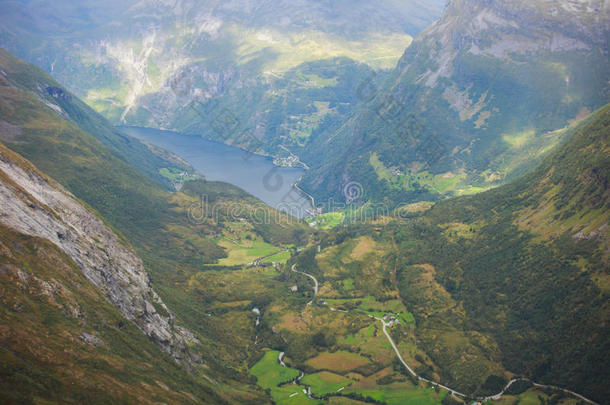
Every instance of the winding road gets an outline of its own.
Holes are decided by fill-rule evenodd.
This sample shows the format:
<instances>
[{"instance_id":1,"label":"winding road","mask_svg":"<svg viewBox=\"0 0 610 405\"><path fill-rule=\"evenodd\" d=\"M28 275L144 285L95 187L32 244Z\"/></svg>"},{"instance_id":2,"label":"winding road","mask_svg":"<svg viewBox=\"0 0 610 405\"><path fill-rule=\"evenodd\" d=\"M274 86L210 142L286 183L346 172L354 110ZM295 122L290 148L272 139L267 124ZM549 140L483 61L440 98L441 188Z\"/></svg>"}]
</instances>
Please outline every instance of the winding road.
<instances>
[{"instance_id":1,"label":"winding road","mask_svg":"<svg viewBox=\"0 0 610 405\"><path fill-rule=\"evenodd\" d=\"M304 272L298 271L296 269L296 264L293 264L291 268L292 271L306 276L313 280L314 282L314 300L318 293L319 285L319 284L316 278L312 275ZM313 299L307 303L307 305L311 305L313 303Z\"/></svg>"},{"instance_id":2,"label":"winding road","mask_svg":"<svg viewBox=\"0 0 610 405\"><path fill-rule=\"evenodd\" d=\"M267 255L260 257L256 259L251 263L250 262L249 266L256 266L260 265L261 262L266 259L273 256L289 251L289 249L283 249L278 251L277 251Z\"/></svg>"},{"instance_id":3,"label":"winding road","mask_svg":"<svg viewBox=\"0 0 610 405\"><path fill-rule=\"evenodd\" d=\"M403 358L398 348L387 330L388 325L383 319L366 314L371 318L375 319L381 322L383 331L401 363L411 375L421 381L427 382L432 385L449 391L452 395L464 398L472 398L456 390L431 380L425 378L417 374L406 362ZM489 400L499 400L512 385L519 381L527 381L531 382L533 386L537 387L561 391L576 397L592 405L599 405L599 404L577 393L564 388L551 385L540 384L532 381L526 378L514 378L508 382L506 386L498 393L490 396L475 398L482 402ZM291 271L307 276L314 281L314 299L318 295L319 285L318 281L313 275L300 271L296 270L296 264L292 264ZM329 306L330 311L349 312L347 311L339 310ZM306 304L311 306L313 299Z\"/></svg>"}]
</instances>

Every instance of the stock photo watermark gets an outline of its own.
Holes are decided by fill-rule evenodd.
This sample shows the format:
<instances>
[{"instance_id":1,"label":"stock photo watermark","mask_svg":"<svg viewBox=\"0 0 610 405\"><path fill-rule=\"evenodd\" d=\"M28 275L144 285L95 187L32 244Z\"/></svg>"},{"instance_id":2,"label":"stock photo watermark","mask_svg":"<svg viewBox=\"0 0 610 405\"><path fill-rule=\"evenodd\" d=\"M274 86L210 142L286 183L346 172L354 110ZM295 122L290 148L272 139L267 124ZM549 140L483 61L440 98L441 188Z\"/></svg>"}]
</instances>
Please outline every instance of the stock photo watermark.
<instances>
[{"instance_id":1,"label":"stock photo watermark","mask_svg":"<svg viewBox=\"0 0 610 405\"><path fill-rule=\"evenodd\" d=\"M367 105L381 121L374 132L383 130L397 134L400 140L405 146L414 148L416 158L424 162L429 166L433 166L447 154L447 149L430 130L426 129L421 119L417 118L409 109L406 103L402 102L392 93L383 96L380 100L376 101L380 96L378 88L374 82L378 74L374 72L361 82L357 89L357 95L360 101Z\"/></svg>"},{"instance_id":2,"label":"stock photo watermark","mask_svg":"<svg viewBox=\"0 0 610 405\"><path fill-rule=\"evenodd\" d=\"M432 133L425 128L420 119L408 111L408 106L392 94L385 95L381 93L376 83L377 73L373 72L360 83L356 89L357 99L371 110L377 118L373 131L388 131L397 135L403 147L410 148L413 152L416 160L425 162L428 166L432 166L445 156L447 152L445 147ZM264 145L261 133L248 126L230 109L213 97L202 98L201 91L194 91L192 78L185 72L181 72L169 82L170 88L178 98L190 97L186 105L201 118L215 134L218 140L226 144L236 146L243 150L243 159L247 161L256 153L263 150ZM295 184L281 197L276 209L297 218L309 217L326 212L336 211L342 203L347 207L360 205L367 202L362 184L350 179L342 185L338 193L344 200L341 204L329 200L326 204L318 206L312 196L306 193ZM279 167L273 166L260 180L265 190L271 193L280 192L286 183ZM377 209L379 215L387 215L391 210L387 207L381 207ZM281 146L292 154L287 148L283 140ZM210 209L213 215L214 209Z\"/></svg>"},{"instance_id":3,"label":"stock photo watermark","mask_svg":"<svg viewBox=\"0 0 610 405\"><path fill-rule=\"evenodd\" d=\"M306 217L310 209L299 202L288 203L284 201L277 209L272 209L263 203L254 205L250 203L230 202L210 203L207 195L200 195L197 201L190 205L187 210L187 215L189 222L195 225L201 225L212 221L217 223L222 222L236 222L245 220L256 225L279 224L295 224L302 223L302 218ZM402 209L409 204L399 204L393 207L383 203L367 203L364 207L341 201L336 201L331 198L320 208L325 212L342 212L344 216L343 225L363 223L385 217L400 219L409 219L411 215L408 210ZM348 186L350 198L357 198L362 189L362 185L354 182Z\"/></svg>"}]
</instances>

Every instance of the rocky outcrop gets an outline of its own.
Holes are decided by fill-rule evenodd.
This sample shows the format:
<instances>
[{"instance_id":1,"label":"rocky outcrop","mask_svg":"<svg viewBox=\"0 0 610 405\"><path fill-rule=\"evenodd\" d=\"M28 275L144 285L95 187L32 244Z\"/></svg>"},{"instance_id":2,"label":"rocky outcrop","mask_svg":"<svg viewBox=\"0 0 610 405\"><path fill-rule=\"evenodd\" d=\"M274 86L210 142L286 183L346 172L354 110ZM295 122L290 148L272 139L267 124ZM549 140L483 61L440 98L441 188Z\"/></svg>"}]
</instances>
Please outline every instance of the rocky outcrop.
<instances>
[{"instance_id":1,"label":"rocky outcrop","mask_svg":"<svg viewBox=\"0 0 610 405\"><path fill-rule=\"evenodd\" d=\"M46 93L50 95L52 97L56 99L66 101L70 101L72 100L72 96L64 91L62 88L54 86L49 86L45 88Z\"/></svg>"},{"instance_id":2,"label":"rocky outcrop","mask_svg":"<svg viewBox=\"0 0 610 405\"><path fill-rule=\"evenodd\" d=\"M610 30L610 8L604 0L577 1L569 0L539 0L528 2L520 0L487 0L483 1L463 0L451 0L448 4L442 18L427 29L413 43L413 50L425 51L426 59L434 62L430 68L418 77L418 81L429 87L435 87L440 84L439 79L452 77L456 72L455 60L462 52L494 58L510 60L511 56L545 52L588 51L595 48L601 48L602 52L607 53L607 43ZM421 65L423 52L416 53L407 51L399 64L399 68L404 72L410 68L414 59Z\"/></svg>"},{"instance_id":3,"label":"rocky outcrop","mask_svg":"<svg viewBox=\"0 0 610 405\"><path fill-rule=\"evenodd\" d=\"M187 351L188 344L197 342L196 338L188 331L175 325L172 314L151 286L150 280L141 260L128 245L99 218L60 185L39 172L28 162L0 144L0 223L24 234L47 239L56 245L74 260L88 280L97 287L111 304L118 308L124 317L131 321L147 336L166 352L179 361L190 361Z\"/></svg>"}]
</instances>

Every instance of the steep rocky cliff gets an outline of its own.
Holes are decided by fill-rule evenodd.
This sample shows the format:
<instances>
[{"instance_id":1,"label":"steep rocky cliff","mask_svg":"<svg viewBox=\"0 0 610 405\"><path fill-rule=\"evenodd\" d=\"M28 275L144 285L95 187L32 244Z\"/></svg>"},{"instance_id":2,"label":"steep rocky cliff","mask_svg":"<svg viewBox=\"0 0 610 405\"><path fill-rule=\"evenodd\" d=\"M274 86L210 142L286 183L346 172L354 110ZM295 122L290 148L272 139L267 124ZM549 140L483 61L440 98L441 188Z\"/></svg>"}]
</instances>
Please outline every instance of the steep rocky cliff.
<instances>
[{"instance_id":1,"label":"steep rocky cliff","mask_svg":"<svg viewBox=\"0 0 610 405\"><path fill-rule=\"evenodd\" d=\"M186 355L187 344L198 342L190 332L174 324L172 314L150 285L150 281L141 261L124 240L119 238L111 228L58 184L40 173L29 163L0 144L0 204L2 208L0 215L0 223L21 233L46 239L55 244L78 264L86 278L100 290L109 302L119 309L123 316L136 324L138 328L164 350L178 360L190 360Z\"/></svg>"},{"instance_id":2,"label":"steep rocky cliff","mask_svg":"<svg viewBox=\"0 0 610 405\"><path fill-rule=\"evenodd\" d=\"M459 56L485 56L491 59L503 60L507 63L520 61L520 57L537 57L543 59L546 52L558 53L572 51L582 51L588 54L598 52L607 58L610 17L610 5L602 0L578 1L556 1L542 0L530 2L515 0L491 0L485 1L455 0L449 2L442 19L434 23L421 34L414 43L413 49L406 52L398 66L401 80L411 80L412 69L422 68L423 73L415 78L416 83L423 83L427 87L448 86L442 80L468 75L472 84L476 72L460 71ZM569 72L563 68L564 78L569 81ZM459 112L463 112L457 106L453 106ZM607 93L607 84L603 89Z\"/></svg>"}]
</instances>

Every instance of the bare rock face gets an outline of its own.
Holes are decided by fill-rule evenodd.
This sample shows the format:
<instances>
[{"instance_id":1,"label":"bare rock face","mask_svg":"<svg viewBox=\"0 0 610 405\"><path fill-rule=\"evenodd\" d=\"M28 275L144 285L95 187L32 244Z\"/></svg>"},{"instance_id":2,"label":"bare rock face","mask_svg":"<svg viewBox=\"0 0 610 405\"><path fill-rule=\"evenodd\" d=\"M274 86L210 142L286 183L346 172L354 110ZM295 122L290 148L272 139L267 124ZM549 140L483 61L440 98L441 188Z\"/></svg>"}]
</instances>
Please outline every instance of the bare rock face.
<instances>
[{"instance_id":1,"label":"bare rock face","mask_svg":"<svg viewBox=\"0 0 610 405\"><path fill-rule=\"evenodd\" d=\"M186 350L188 344L198 341L191 333L173 324L173 316L152 287L141 260L106 224L86 208L71 194L54 181L41 174L29 162L0 145L0 223L25 234L46 239L55 244L77 263L88 280L101 290L105 297L129 320L160 347L178 361L182 360L189 361Z\"/></svg>"},{"instance_id":2,"label":"bare rock face","mask_svg":"<svg viewBox=\"0 0 610 405\"><path fill-rule=\"evenodd\" d=\"M53 86L45 87L45 91L51 96L56 99L64 100L67 101L71 101L72 97L71 95L67 93L62 89L58 87Z\"/></svg>"},{"instance_id":3,"label":"bare rock face","mask_svg":"<svg viewBox=\"0 0 610 405\"><path fill-rule=\"evenodd\" d=\"M511 57L546 52L588 51L599 48L607 52L607 43L610 30L610 7L605 0L537 0L533 1L513 0L450 0L442 18L427 29L414 41L414 49L425 49L429 60L435 61L435 65L417 79L429 87L435 87L441 83L439 79L452 77L455 73L455 60L461 52L502 60L511 61ZM399 65L403 70L408 68L415 54L407 52Z\"/></svg>"}]
</instances>

